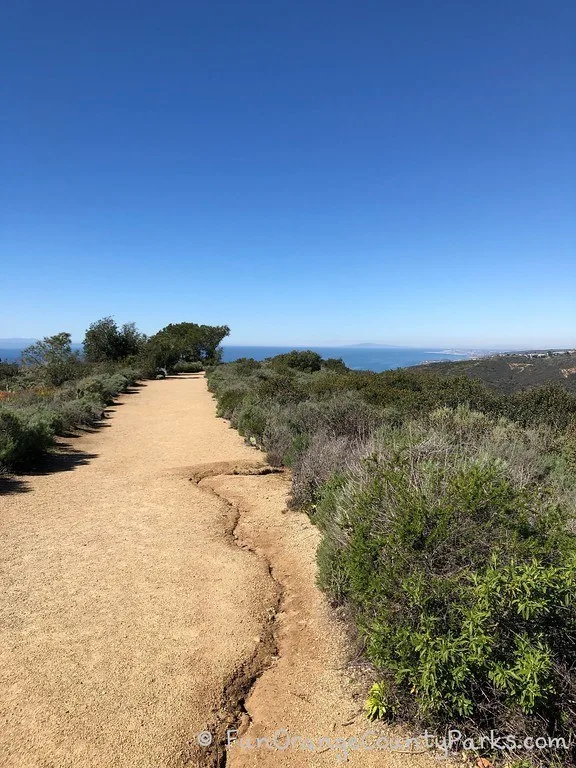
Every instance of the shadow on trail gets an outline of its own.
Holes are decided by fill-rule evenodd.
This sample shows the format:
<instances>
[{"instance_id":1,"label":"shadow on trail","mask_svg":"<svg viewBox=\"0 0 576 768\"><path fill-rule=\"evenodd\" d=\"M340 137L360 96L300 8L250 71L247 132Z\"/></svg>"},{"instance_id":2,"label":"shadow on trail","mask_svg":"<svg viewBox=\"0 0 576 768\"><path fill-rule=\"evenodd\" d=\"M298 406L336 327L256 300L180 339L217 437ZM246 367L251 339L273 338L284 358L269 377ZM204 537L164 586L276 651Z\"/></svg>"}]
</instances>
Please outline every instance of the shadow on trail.
<instances>
[{"instance_id":1,"label":"shadow on trail","mask_svg":"<svg viewBox=\"0 0 576 768\"><path fill-rule=\"evenodd\" d=\"M16 477L10 476L0 476L0 496L5 495L11 495L29 492L31 489L29 485L26 481Z\"/></svg>"},{"instance_id":2,"label":"shadow on trail","mask_svg":"<svg viewBox=\"0 0 576 768\"><path fill-rule=\"evenodd\" d=\"M60 443L52 452L38 459L34 465L11 475L0 475L0 496L30 492L32 489L27 481L28 477L42 476L62 472L72 471L78 467L87 464L92 460L97 458L99 454L91 453L73 448L69 443Z\"/></svg>"},{"instance_id":3,"label":"shadow on trail","mask_svg":"<svg viewBox=\"0 0 576 768\"><path fill-rule=\"evenodd\" d=\"M58 447L52 452L48 454L36 463L34 467L29 468L19 477L46 475L61 472L71 471L80 466L86 465L92 460L98 457L98 453L91 453L73 448L69 443L60 443Z\"/></svg>"}]
</instances>

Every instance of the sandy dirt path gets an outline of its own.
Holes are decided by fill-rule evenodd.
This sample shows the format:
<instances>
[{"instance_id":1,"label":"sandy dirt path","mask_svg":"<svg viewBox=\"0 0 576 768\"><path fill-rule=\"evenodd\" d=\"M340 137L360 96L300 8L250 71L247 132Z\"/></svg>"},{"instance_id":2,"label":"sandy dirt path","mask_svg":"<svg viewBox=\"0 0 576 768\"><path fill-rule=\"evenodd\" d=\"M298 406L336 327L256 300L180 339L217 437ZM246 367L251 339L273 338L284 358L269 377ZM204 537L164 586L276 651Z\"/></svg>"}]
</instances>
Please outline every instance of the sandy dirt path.
<instances>
[{"instance_id":1,"label":"sandy dirt path","mask_svg":"<svg viewBox=\"0 0 576 768\"><path fill-rule=\"evenodd\" d=\"M341 761L340 750L223 748L227 728L237 728L245 739L272 734L280 728L312 737L361 735L367 727L346 666L346 644L341 630L314 584L314 554L318 535L305 516L285 511L288 479L276 474L254 475L264 467L264 458L218 418L203 377L181 377L148 384L121 398L99 430L71 440L54 462L10 485L0 499L1 594L0 599L0 763L3 768L129 768L182 768L186 766L335 765ZM430 756L385 753L349 755L356 765L433 765ZM211 746L199 747L195 736L207 728L215 736Z\"/></svg>"}]
</instances>

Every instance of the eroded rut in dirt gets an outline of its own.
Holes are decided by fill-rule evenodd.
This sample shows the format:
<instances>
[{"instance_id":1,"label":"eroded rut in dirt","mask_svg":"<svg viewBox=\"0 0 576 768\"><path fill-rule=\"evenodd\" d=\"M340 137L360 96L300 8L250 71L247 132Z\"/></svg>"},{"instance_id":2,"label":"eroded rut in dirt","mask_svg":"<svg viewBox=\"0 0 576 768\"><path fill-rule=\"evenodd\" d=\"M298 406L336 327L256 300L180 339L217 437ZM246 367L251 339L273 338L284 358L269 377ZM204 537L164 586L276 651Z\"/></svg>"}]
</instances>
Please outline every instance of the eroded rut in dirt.
<instances>
[{"instance_id":1,"label":"eroded rut in dirt","mask_svg":"<svg viewBox=\"0 0 576 768\"><path fill-rule=\"evenodd\" d=\"M220 462L194 468L190 478L203 491L213 495L227 507L229 523L225 532L234 545L249 552L266 563L269 578L274 588L275 599L268 612L268 620L262 624L262 630L253 652L234 672L224 685L219 706L208 723L206 731L211 734L213 741L209 746L203 748L199 746L196 752L197 763L208 768L224 768L228 763L229 752L226 748L229 730L233 728L239 736L245 733L251 722L245 703L261 675L278 658L277 627L277 614L282 610L284 591L283 587L274 574L273 565L264 552L256 550L252 542L238 535L238 527L243 513L247 512L211 487L210 480L226 477L251 476L264 476L272 474L281 474L281 470L257 464L231 462L225 463Z\"/></svg>"}]
</instances>

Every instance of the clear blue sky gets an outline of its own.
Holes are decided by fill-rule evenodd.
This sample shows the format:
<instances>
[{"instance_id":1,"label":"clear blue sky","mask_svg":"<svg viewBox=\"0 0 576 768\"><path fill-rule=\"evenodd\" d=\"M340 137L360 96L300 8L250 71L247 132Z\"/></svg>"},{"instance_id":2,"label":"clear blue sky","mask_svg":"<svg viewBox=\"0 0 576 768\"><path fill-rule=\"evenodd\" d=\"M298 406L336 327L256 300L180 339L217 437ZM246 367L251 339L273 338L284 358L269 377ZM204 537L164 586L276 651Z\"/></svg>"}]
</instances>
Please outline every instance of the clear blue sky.
<instances>
[{"instance_id":1,"label":"clear blue sky","mask_svg":"<svg viewBox=\"0 0 576 768\"><path fill-rule=\"evenodd\" d=\"M288 0L76 1L12 0L0 9L1 269L0 336L39 336L67 329L79 341L87 324L108 313L149 333L170 322L229 323L232 343L309 344L374 341L407 345L542 346L576 344L576 102L575 5L573 0L486 0L479 2L416 0Z\"/></svg>"}]
</instances>

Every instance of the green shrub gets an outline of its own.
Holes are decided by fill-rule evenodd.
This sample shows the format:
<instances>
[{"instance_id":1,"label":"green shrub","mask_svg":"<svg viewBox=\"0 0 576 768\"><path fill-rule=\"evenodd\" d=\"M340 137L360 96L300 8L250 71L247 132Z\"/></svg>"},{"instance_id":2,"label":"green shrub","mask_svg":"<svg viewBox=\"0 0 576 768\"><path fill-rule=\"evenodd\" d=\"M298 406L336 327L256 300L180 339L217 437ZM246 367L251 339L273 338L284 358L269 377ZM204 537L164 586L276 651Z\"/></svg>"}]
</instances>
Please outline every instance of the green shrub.
<instances>
[{"instance_id":1,"label":"green shrub","mask_svg":"<svg viewBox=\"0 0 576 768\"><path fill-rule=\"evenodd\" d=\"M289 420L287 406L274 402L267 407L266 422L262 439L262 446L266 453L267 461L273 466L291 465L294 452L296 437L293 424Z\"/></svg>"},{"instance_id":2,"label":"green shrub","mask_svg":"<svg viewBox=\"0 0 576 768\"><path fill-rule=\"evenodd\" d=\"M68 381L58 388L40 392L34 391L23 391L11 397L0 406L2 421L0 428L0 465L10 468L21 468L32 462L52 444L54 435L62 435L79 426L92 424L101 419L107 405L112 404L117 394L124 392L142 376L138 371L127 368L96 374L78 380Z\"/></svg>"},{"instance_id":3,"label":"green shrub","mask_svg":"<svg viewBox=\"0 0 576 768\"><path fill-rule=\"evenodd\" d=\"M559 383L549 383L536 388L520 392L510 396L507 408L510 416L522 424L545 423L560 428L566 428L576 421L576 395L566 391Z\"/></svg>"},{"instance_id":4,"label":"green shrub","mask_svg":"<svg viewBox=\"0 0 576 768\"><path fill-rule=\"evenodd\" d=\"M566 433L563 440L562 451L563 456L566 466L566 470L570 473L576 483L576 423L572 423Z\"/></svg>"},{"instance_id":5,"label":"green shrub","mask_svg":"<svg viewBox=\"0 0 576 768\"><path fill-rule=\"evenodd\" d=\"M95 400L89 397L82 397L76 399L64 401L58 405L58 410L62 423L61 430L57 430L57 434L62 434L68 432L78 426L89 426L100 420L103 416L105 408L105 404L100 404Z\"/></svg>"},{"instance_id":6,"label":"green shrub","mask_svg":"<svg viewBox=\"0 0 576 768\"><path fill-rule=\"evenodd\" d=\"M269 368L263 368L255 373L247 382L249 386L249 391L254 391L259 401L274 401L279 404L284 405L288 405L305 399L305 395L298 387L299 380L294 372L288 368L277 371Z\"/></svg>"},{"instance_id":7,"label":"green shrub","mask_svg":"<svg viewBox=\"0 0 576 768\"><path fill-rule=\"evenodd\" d=\"M249 389L242 382L229 387L219 396L218 400L217 411L218 415L224 418L231 419L234 415L236 409L240 409L249 393Z\"/></svg>"},{"instance_id":8,"label":"green shrub","mask_svg":"<svg viewBox=\"0 0 576 768\"><path fill-rule=\"evenodd\" d=\"M335 371L339 373L347 373L349 370L341 358L329 358L323 361L323 366L327 369Z\"/></svg>"},{"instance_id":9,"label":"green shrub","mask_svg":"<svg viewBox=\"0 0 576 768\"><path fill-rule=\"evenodd\" d=\"M71 384L68 388L61 391L60 396L63 399L68 399L71 395L77 399L86 398L104 405L109 405L113 403L115 396L126 391L134 381L131 372L116 372L109 374L99 374L87 377Z\"/></svg>"},{"instance_id":10,"label":"green shrub","mask_svg":"<svg viewBox=\"0 0 576 768\"><path fill-rule=\"evenodd\" d=\"M241 404L236 410L234 414L234 425L240 434L248 440L261 446L268 418L267 410L257 403L244 399Z\"/></svg>"},{"instance_id":11,"label":"green shrub","mask_svg":"<svg viewBox=\"0 0 576 768\"><path fill-rule=\"evenodd\" d=\"M567 530L568 511L560 508L555 497L539 486L519 483L505 462L489 457L481 458L462 447L460 438L444 445L417 442L407 429L386 442L326 486L316 517L324 535L319 554L319 581L334 599L349 605L366 640L368 657L394 685L394 695L411 701L419 719L439 725L467 717L487 726L502 725L511 715L542 719L552 728L562 719L567 722L572 717L565 691L571 667L576 661L576 591L576 541ZM470 416L473 428L483 420Z\"/></svg>"},{"instance_id":12,"label":"green shrub","mask_svg":"<svg viewBox=\"0 0 576 768\"><path fill-rule=\"evenodd\" d=\"M299 351L294 350L291 352L279 355L269 359L269 364L274 367L280 369L285 367L307 372L319 371L322 367L323 363L322 357L317 353L310 350Z\"/></svg>"},{"instance_id":13,"label":"green shrub","mask_svg":"<svg viewBox=\"0 0 576 768\"><path fill-rule=\"evenodd\" d=\"M126 392L130 384L129 378L121 372L117 372L109 377L106 383L106 391L113 395Z\"/></svg>"},{"instance_id":14,"label":"green shrub","mask_svg":"<svg viewBox=\"0 0 576 768\"><path fill-rule=\"evenodd\" d=\"M198 361L194 362L179 361L174 365L173 369L175 373L199 373L204 371L204 364Z\"/></svg>"},{"instance_id":15,"label":"green shrub","mask_svg":"<svg viewBox=\"0 0 576 768\"><path fill-rule=\"evenodd\" d=\"M238 358L234 363L234 367L237 372L239 376L248 376L261 368L262 365L263 364L253 358Z\"/></svg>"},{"instance_id":16,"label":"green shrub","mask_svg":"<svg viewBox=\"0 0 576 768\"><path fill-rule=\"evenodd\" d=\"M334 474L343 470L346 466L361 449L363 444L358 439L347 436L334 436L322 431L309 435L305 450L297 454L292 463L292 484L289 504L291 508L304 510L313 515L319 497L325 485Z\"/></svg>"},{"instance_id":17,"label":"green shrub","mask_svg":"<svg viewBox=\"0 0 576 768\"><path fill-rule=\"evenodd\" d=\"M18 468L36 459L52 444L54 432L51 427L49 418L45 418L41 413L36 414L19 411L10 411L0 407L0 466L12 468Z\"/></svg>"},{"instance_id":18,"label":"green shrub","mask_svg":"<svg viewBox=\"0 0 576 768\"><path fill-rule=\"evenodd\" d=\"M39 427L43 430L48 432L52 435L59 434L64 427L64 421L59 410L51 401L25 407L17 411L18 416L24 422L33 428Z\"/></svg>"},{"instance_id":19,"label":"green shrub","mask_svg":"<svg viewBox=\"0 0 576 768\"><path fill-rule=\"evenodd\" d=\"M2 361L0 358L0 391L1 391L13 388L15 382L19 373L19 367L17 363L11 363L7 361Z\"/></svg>"}]
</instances>

